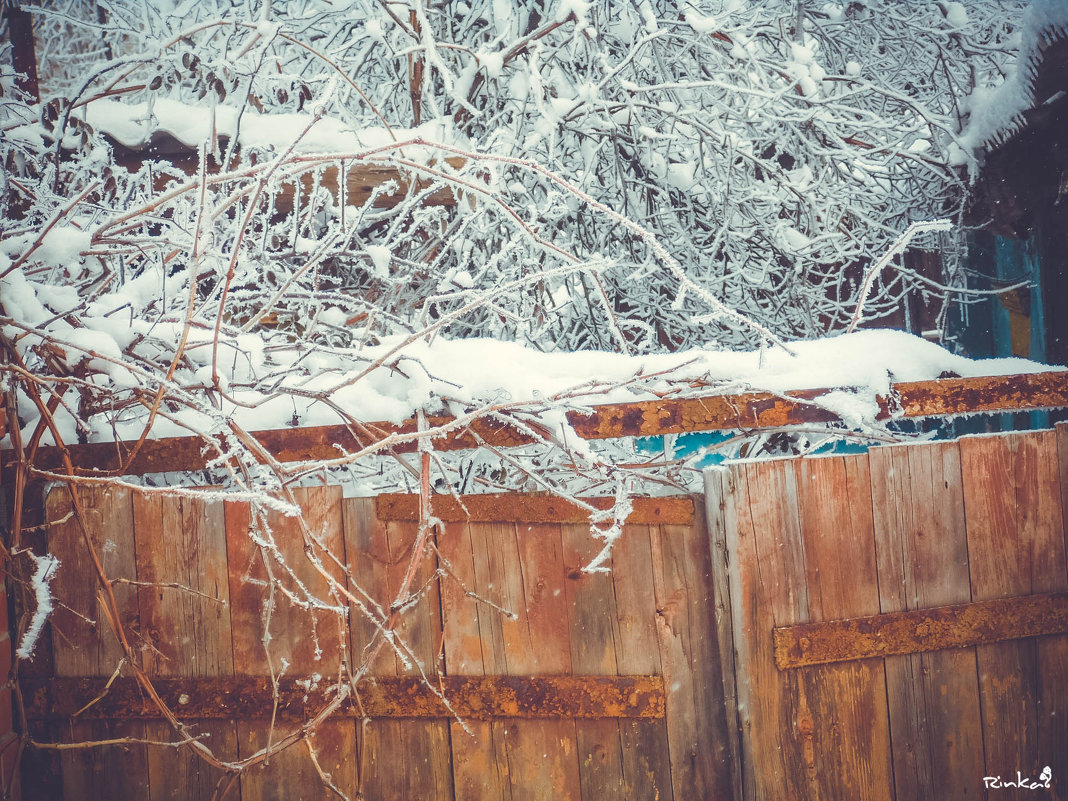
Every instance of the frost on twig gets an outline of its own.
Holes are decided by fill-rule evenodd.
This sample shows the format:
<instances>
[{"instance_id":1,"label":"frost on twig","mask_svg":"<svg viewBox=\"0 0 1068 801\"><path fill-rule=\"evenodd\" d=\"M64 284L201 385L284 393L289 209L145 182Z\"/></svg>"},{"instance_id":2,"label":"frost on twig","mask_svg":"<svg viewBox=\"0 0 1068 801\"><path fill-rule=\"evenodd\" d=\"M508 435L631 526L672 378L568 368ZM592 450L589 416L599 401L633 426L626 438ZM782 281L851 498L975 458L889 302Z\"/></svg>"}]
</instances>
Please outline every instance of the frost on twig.
<instances>
[{"instance_id":1,"label":"frost on twig","mask_svg":"<svg viewBox=\"0 0 1068 801\"><path fill-rule=\"evenodd\" d=\"M33 592L36 605L31 621L21 637L16 653L17 659L31 659L45 624L52 612L54 599L51 593L50 583L60 565L59 559L50 554L39 556L30 552L30 558L36 563L30 582L30 587Z\"/></svg>"}]
</instances>

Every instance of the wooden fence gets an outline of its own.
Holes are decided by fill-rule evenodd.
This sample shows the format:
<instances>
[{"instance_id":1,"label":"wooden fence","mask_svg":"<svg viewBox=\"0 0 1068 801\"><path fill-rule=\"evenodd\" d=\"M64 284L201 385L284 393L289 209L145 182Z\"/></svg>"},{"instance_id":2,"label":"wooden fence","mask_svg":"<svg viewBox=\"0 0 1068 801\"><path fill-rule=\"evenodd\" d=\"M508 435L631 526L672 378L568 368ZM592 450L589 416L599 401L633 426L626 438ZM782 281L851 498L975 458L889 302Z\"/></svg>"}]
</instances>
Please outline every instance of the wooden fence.
<instances>
[{"instance_id":1,"label":"wooden fence","mask_svg":"<svg viewBox=\"0 0 1068 801\"><path fill-rule=\"evenodd\" d=\"M282 561L271 561L249 537L248 505L170 497L111 487L79 490L89 536L108 576L135 659L187 729L177 733L124 668L66 486L50 491L44 509L48 548L62 563L52 584L57 600L49 639L18 672L30 736L22 771L23 799L332 798L324 778L353 798L378 799L781 799L1068 798L1068 427L1047 431L875 448L866 454L739 463L707 474L706 498L639 498L605 575L580 573L597 548L581 510L546 496L436 498L433 512L445 522L412 585L420 590L408 604L399 598L417 535L418 501L411 495L345 499L337 486L299 490L304 516L333 563L281 514L270 519ZM152 744L205 736L218 757L232 762L296 732L334 702L339 677L362 663L375 629L349 599L330 593L324 574L385 603L411 653L383 650L315 735L235 778L183 749ZM265 638L266 565L293 569L277 579L300 599L300 588L352 613L296 606L278 591ZM61 744L88 740L110 744L66 751Z\"/></svg>"},{"instance_id":2,"label":"wooden fence","mask_svg":"<svg viewBox=\"0 0 1068 801\"><path fill-rule=\"evenodd\" d=\"M332 798L318 771L352 798L381 799L725 799L731 796L726 726L711 597L711 563L700 501L686 496L639 502L612 557L611 574L580 573L599 547L576 508L547 497L469 498L470 521L454 503L442 502L434 512L448 521L416 580L419 601L406 607L397 629L428 674L452 701L461 724L419 680L415 663L384 649L358 686L360 702L347 704L308 741L241 775L224 797L248 799ZM343 663L356 664L375 630L355 608L347 628L328 610L305 611L278 596L264 650L265 563L248 536L248 506L97 489L81 492L91 533L140 656L158 691L196 736L208 735L211 748L224 760L236 760L282 738L330 701L323 689L334 683ZM209 799L228 779L185 749L143 745L181 739L127 677L113 678L123 653L105 620L67 488L58 486L46 498L49 549L63 562L52 584L58 602L52 625L53 675L36 675L24 664L21 681L35 739L46 743L130 738L113 746L57 752L23 779L24 798ZM344 498L338 487L299 490L304 516L339 562L325 568L381 600L396 596L417 534L417 505L412 497ZM271 521L282 555L295 574L280 583L329 597L326 580L310 560L292 519L277 516ZM284 673L277 709L273 704L266 652Z\"/></svg>"},{"instance_id":3,"label":"wooden fence","mask_svg":"<svg viewBox=\"0 0 1068 801\"><path fill-rule=\"evenodd\" d=\"M1068 798L1068 634L1068 565L1064 521L1068 498L1068 429L962 439L958 441L874 448L866 455L740 463L706 477L727 700L738 722L731 748L740 769L739 796L746 799L883 799Z\"/></svg>"}]
</instances>

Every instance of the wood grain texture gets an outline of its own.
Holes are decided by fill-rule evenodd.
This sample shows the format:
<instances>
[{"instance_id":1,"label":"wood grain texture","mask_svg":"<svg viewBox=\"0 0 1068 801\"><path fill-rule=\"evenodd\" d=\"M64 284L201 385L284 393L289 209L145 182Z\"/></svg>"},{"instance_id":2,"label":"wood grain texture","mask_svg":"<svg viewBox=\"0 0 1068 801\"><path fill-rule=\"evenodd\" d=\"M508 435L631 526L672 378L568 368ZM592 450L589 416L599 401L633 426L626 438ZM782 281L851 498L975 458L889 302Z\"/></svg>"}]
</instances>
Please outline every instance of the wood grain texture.
<instances>
[{"instance_id":1,"label":"wood grain texture","mask_svg":"<svg viewBox=\"0 0 1068 801\"><path fill-rule=\"evenodd\" d=\"M54 666L58 676L87 676L110 677L119 665L123 651L97 599L99 587L79 522L73 514L69 491L64 487L53 489L46 498L46 521L60 521L49 526L48 537L49 551L62 562L51 585L57 608L52 619ZM148 750L144 745L130 744L62 752L60 763L65 798L107 801L116 798L149 797ZM108 577L136 580L136 562L131 493L124 489L92 487L78 490L90 539ZM128 737L144 739L146 731L142 722L109 724L76 722L53 729L58 741L77 742ZM138 595L133 586L120 584L113 588L122 624L135 643L138 636Z\"/></svg>"},{"instance_id":2,"label":"wood grain texture","mask_svg":"<svg viewBox=\"0 0 1068 801\"><path fill-rule=\"evenodd\" d=\"M306 540L297 520L271 511L267 519L271 534L267 546L257 546L248 535L248 505L227 504L226 517L230 594L235 669L239 674L256 675L285 672L301 675L320 675L325 683L337 678L342 660L347 658L348 636L344 618L331 610L304 607L313 596L334 607L345 604L307 554L322 552ZM321 782L303 741L241 775L241 794L244 801L266 798L335 798ZM333 720L324 722L308 739L321 767L338 786L354 791L357 785L355 726L351 720ZM345 563L340 487L316 487L293 490L307 525L319 542ZM239 752L244 758L277 741L291 730L290 726L239 722ZM344 582L343 571L323 555L321 564L337 580Z\"/></svg>"},{"instance_id":3,"label":"wood grain texture","mask_svg":"<svg viewBox=\"0 0 1068 801\"><path fill-rule=\"evenodd\" d=\"M650 526L628 525L612 549L612 574L617 625L613 628L617 640L615 657L618 671L623 675L637 670L645 674L663 674L663 668L657 632L655 595ZM656 798L666 801L674 797L671 779L671 764L666 721L627 721L619 721L624 788L623 798L638 800Z\"/></svg>"},{"instance_id":4,"label":"wood grain texture","mask_svg":"<svg viewBox=\"0 0 1068 801\"><path fill-rule=\"evenodd\" d=\"M504 585L500 604L515 613L514 619L501 621L506 671L510 675L539 674L569 674L571 669L569 613L565 586L562 540L559 526L542 524L516 524L512 549L502 542L501 550L516 557L511 570L494 578L494 584ZM524 721L502 725L512 801L539 801L553 799L576 801L581 795L575 725L573 721Z\"/></svg>"},{"instance_id":5,"label":"wood grain texture","mask_svg":"<svg viewBox=\"0 0 1068 801\"><path fill-rule=\"evenodd\" d=\"M711 559L706 535L694 536L694 530L688 527L662 525L651 530L651 538L657 630L667 696L667 718L674 793L678 799L691 792L708 799L728 799L731 795L728 739L721 670L712 599ZM705 532L703 509L699 509L696 529Z\"/></svg>"},{"instance_id":6,"label":"wood grain texture","mask_svg":"<svg viewBox=\"0 0 1068 801\"><path fill-rule=\"evenodd\" d=\"M472 523L449 523L437 541L444 574L440 582L444 639L444 657L446 673L452 676L482 676L486 674L480 628L501 613L478 601ZM506 777L502 775L502 766L506 766L506 756L497 749L493 735L493 723L468 720L463 723L456 721L449 722L452 753L453 792L456 801L504 801Z\"/></svg>"},{"instance_id":7,"label":"wood grain texture","mask_svg":"<svg viewBox=\"0 0 1068 801\"><path fill-rule=\"evenodd\" d=\"M1031 593L1034 577L1046 567L1034 562L1036 538L1051 534L1034 530L1030 510L1016 505L1021 493L1032 494L1034 475L1028 453L1017 459L1020 444L1028 435L1011 434L994 437L967 437L960 442L970 566L971 594L976 601ZM976 647L987 776L1014 776L1017 770L1037 774L1042 769L1037 724L1037 650L1035 642L1016 641ZM1007 790L1006 797L1023 799L1028 791Z\"/></svg>"},{"instance_id":8,"label":"wood grain texture","mask_svg":"<svg viewBox=\"0 0 1068 801\"><path fill-rule=\"evenodd\" d=\"M727 532L736 529L738 523L737 488L729 469L710 469L705 471L704 479L714 613L714 618L722 681L731 787L733 801L742 801L741 746L741 728L738 713L737 682L728 567L729 559Z\"/></svg>"},{"instance_id":9,"label":"wood grain texture","mask_svg":"<svg viewBox=\"0 0 1068 801\"><path fill-rule=\"evenodd\" d=\"M798 706L797 728L804 742L800 759L792 764L809 778L809 797L852 799L882 799L892 794L890 732L885 695L885 678L882 663L874 661L822 666L800 672L797 678ZM866 457L820 457L792 461L792 467L797 471L798 499L811 620L826 620L846 614L870 614L878 611L879 603L870 483Z\"/></svg>"},{"instance_id":10,"label":"wood grain texture","mask_svg":"<svg viewBox=\"0 0 1068 801\"><path fill-rule=\"evenodd\" d=\"M395 641L399 647L396 657L396 675L433 677L438 671L442 642L440 599L436 580L437 560L434 551L427 547L417 554L418 523L390 522L385 529L389 547L389 559L387 567L388 597L398 610ZM446 721L398 721L376 720L362 728L372 753L367 763L370 769L361 788L369 797L387 799L428 798L447 799L452 797L453 783L450 766L449 725ZM404 578L413 560L419 563L408 594L401 595ZM405 755L403 765L390 758L374 759L375 752Z\"/></svg>"},{"instance_id":11,"label":"wood grain texture","mask_svg":"<svg viewBox=\"0 0 1068 801\"><path fill-rule=\"evenodd\" d=\"M997 438L969 438L961 441L962 462L967 451L969 464L977 472L976 491L967 495L974 505L977 528L973 539L972 512L969 508L969 542L972 565L972 596L1020 594L1062 590L1066 585L1066 560L1057 433L1047 431ZM1064 777L1068 765L1063 746L1064 718L1067 714L1063 677L1068 669L1068 636L1059 636L977 648L983 692L983 720L987 746L987 770L990 775L1013 775L1000 765L1011 759L1036 775L1048 764L1056 777ZM998 526L983 529L990 511L984 501L1013 511L992 516ZM1065 779L1061 778L1054 794L1065 795ZM1015 526L1005 529L1004 519L1012 514ZM1017 796L1024 797L1028 791L1018 791Z\"/></svg>"},{"instance_id":12,"label":"wood grain texture","mask_svg":"<svg viewBox=\"0 0 1068 801\"><path fill-rule=\"evenodd\" d=\"M738 683L738 700L742 731L743 788L746 799L802 798L807 795L810 771L815 769L811 733L798 730L797 688L790 674L782 674L775 668L770 630L776 625L808 621L808 594L796 498L796 475L788 463L778 460L734 465L730 470L742 495L738 507L738 524L735 532L728 532L729 572ZM784 755L793 753L800 747L808 758L808 766L798 775L788 771Z\"/></svg>"},{"instance_id":13,"label":"wood grain texture","mask_svg":"<svg viewBox=\"0 0 1068 801\"><path fill-rule=\"evenodd\" d=\"M570 623L571 670L576 673L599 675L615 675L619 672L616 658L618 619L616 610L612 575L604 573L583 573L582 569L597 555L603 543L593 538L588 525L563 525L561 529L566 596ZM576 721L576 740L578 752L581 799L624 798L623 755L618 721L599 721Z\"/></svg>"},{"instance_id":14,"label":"wood grain texture","mask_svg":"<svg viewBox=\"0 0 1068 801\"><path fill-rule=\"evenodd\" d=\"M133 528L136 547L139 604L141 632L152 646L144 655L144 667L156 677L217 678L234 676L223 503L136 493L133 497ZM147 751L151 798L211 800L222 774L189 749L153 748ZM191 724L190 734L201 735L218 758L229 762L238 758L236 723L221 721L196 721ZM151 722L144 724L147 738L163 742L180 737L167 722ZM181 705L172 707L181 716Z\"/></svg>"}]
</instances>

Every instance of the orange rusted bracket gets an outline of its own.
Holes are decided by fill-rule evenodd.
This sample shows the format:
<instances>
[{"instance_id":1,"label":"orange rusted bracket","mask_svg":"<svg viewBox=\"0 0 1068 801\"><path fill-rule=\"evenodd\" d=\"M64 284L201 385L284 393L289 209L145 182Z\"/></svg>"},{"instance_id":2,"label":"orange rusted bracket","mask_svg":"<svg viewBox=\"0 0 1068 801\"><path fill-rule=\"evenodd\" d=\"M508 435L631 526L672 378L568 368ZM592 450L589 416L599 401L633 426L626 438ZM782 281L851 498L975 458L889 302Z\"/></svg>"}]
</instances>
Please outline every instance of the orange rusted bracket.
<instances>
[{"instance_id":1,"label":"orange rusted bracket","mask_svg":"<svg viewBox=\"0 0 1068 801\"><path fill-rule=\"evenodd\" d=\"M443 495L434 498L433 516L445 522L491 522L581 524L590 522L590 513L582 507L556 496L548 495L503 493L460 496L460 503L453 496ZM631 524L650 525L691 525L695 519L694 500L689 496L668 496L664 497L637 497L632 499L632 511L626 522ZM419 495L415 494L382 494L375 497L376 517L381 521L419 521ZM598 497L582 499L599 510L611 509L615 499Z\"/></svg>"},{"instance_id":2,"label":"orange rusted bracket","mask_svg":"<svg viewBox=\"0 0 1068 801\"><path fill-rule=\"evenodd\" d=\"M833 390L819 388L776 395L762 392L598 405L588 414L570 410L566 417L576 433L587 440L719 430L761 430L797 425L841 422L831 410L818 405L820 396ZM890 395L878 397L879 419L927 417L988 412L1009 412L1068 407L1068 371L994 377L958 378L892 384ZM393 435L415 434L418 430L415 419L400 423L366 423L359 432L342 425L254 431L251 435L280 462L299 462L336 459L343 449L351 453ZM144 443L128 472L135 475L157 472L202 470L215 454L204 454L205 441L192 437L157 439ZM534 437L495 418L482 418L432 441L436 450L473 449L485 444L503 448L533 444ZM82 474L117 470L133 444L123 442L75 445L68 448L73 466ZM63 462L59 449L39 447L34 465L45 470L60 470ZM393 453L415 452L418 443L413 439L389 446ZM427 420L432 428L450 424L452 417L432 417ZM10 471L13 459L9 451L0 453L0 466Z\"/></svg>"},{"instance_id":3,"label":"orange rusted bracket","mask_svg":"<svg viewBox=\"0 0 1068 801\"><path fill-rule=\"evenodd\" d=\"M431 679L449 701L452 713L419 677L377 677L359 685L360 705L350 699L334 715L340 717L407 718L431 719L454 717L481 720L503 718L558 719L665 718L665 696L662 676L489 676L481 677L435 676ZM84 708L77 719L155 719L161 716L157 707L146 699L133 679L118 678L105 691L106 678L48 678L32 676L19 680L29 721L65 721ZM275 703L270 677L237 676L203 679L153 678L153 683L162 699L182 720L251 720L269 718ZM303 722L332 701L334 688L304 679L286 678L279 681L278 719Z\"/></svg>"},{"instance_id":4,"label":"orange rusted bracket","mask_svg":"<svg viewBox=\"0 0 1068 801\"><path fill-rule=\"evenodd\" d=\"M964 647L1024 638L1068 633L1068 593L1058 593L1017 597L912 611L889 613L859 618L778 627L773 630L776 665L782 670L807 666Z\"/></svg>"}]
</instances>

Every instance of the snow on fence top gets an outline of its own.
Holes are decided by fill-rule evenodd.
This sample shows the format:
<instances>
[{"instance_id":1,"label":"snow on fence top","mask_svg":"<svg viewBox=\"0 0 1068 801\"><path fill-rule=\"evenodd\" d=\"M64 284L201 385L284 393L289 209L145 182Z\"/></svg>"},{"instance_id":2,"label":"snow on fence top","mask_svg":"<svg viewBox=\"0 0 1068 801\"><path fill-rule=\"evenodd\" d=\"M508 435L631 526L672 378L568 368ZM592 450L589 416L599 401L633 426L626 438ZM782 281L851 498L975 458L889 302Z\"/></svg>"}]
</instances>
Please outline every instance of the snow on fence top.
<instances>
[{"instance_id":1,"label":"snow on fence top","mask_svg":"<svg viewBox=\"0 0 1068 801\"><path fill-rule=\"evenodd\" d=\"M972 360L910 334L889 330L865 330L839 336L790 344L792 354L780 348L743 352L708 349L656 355L627 355L595 351L544 353L518 344L485 339L409 341L394 337L361 349L336 349L332 358L317 353L312 364L297 350L267 349L254 333L219 342L216 365L229 399L218 401L214 421L201 410L182 409L154 422L151 438L224 430L224 421L234 421L247 431L330 425L351 419L399 424L418 414L518 413L553 430L567 425L562 412L604 404L701 395L849 388L820 395L818 404L859 429L876 420L880 412L877 396L888 394L892 383L955 377L993 376L1043 372L1055 369L1020 358ZM138 337L167 335L169 324L107 315L126 301L118 293L97 300L96 315L84 317L95 330L82 329L68 344L67 361L73 365L85 359L117 386L136 386L140 379L136 365L117 356ZM143 432L144 417L99 415L90 419L89 442L135 439ZM193 330L187 352L197 368L188 390L210 390L213 348L211 330ZM15 272L0 285L8 300L22 298L24 316L31 320L44 313ZM74 420L61 408L55 414L56 423L67 442L75 441ZM23 424L27 437L37 423L31 418ZM175 321L174 336L181 334Z\"/></svg>"},{"instance_id":2,"label":"snow on fence top","mask_svg":"<svg viewBox=\"0 0 1068 801\"><path fill-rule=\"evenodd\" d=\"M145 148L161 135L168 135L193 150L213 137L231 139L237 134L238 146L282 153L293 147L293 152L302 154L358 152L416 138L442 144L454 144L456 138L446 117L427 122L415 128L360 127L357 131L336 118L306 113L261 113L253 109L223 103L194 105L159 96L150 102L132 103L108 98L98 99L87 104L79 115L82 120L126 147L134 150Z\"/></svg>"}]
</instances>

